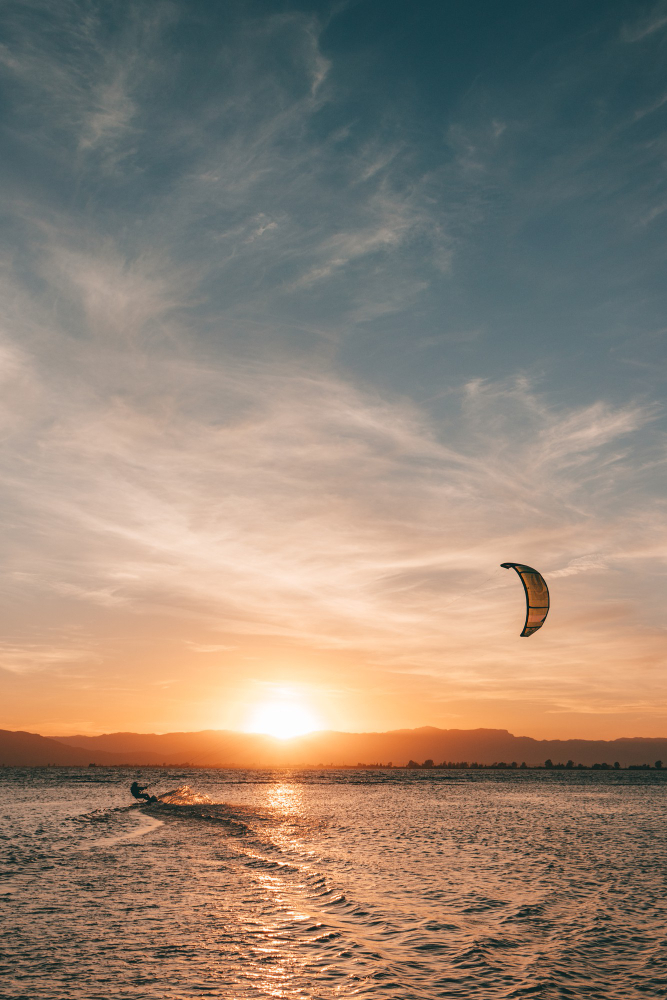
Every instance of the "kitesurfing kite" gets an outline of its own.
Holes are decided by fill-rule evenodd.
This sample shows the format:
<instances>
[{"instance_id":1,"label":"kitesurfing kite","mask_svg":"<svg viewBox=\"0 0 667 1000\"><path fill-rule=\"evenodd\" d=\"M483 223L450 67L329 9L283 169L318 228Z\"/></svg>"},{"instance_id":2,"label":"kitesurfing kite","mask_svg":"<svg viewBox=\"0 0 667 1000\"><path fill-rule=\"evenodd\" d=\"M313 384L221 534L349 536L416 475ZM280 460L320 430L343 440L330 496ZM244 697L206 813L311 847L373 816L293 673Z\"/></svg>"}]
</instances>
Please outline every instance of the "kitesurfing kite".
<instances>
[{"instance_id":1,"label":"kitesurfing kite","mask_svg":"<svg viewBox=\"0 0 667 1000\"><path fill-rule=\"evenodd\" d=\"M515 569L521 580L526 594L526 617L523 629L519 636L526 638L542 627L547 616L550 604L548 586L540 573L527 565L510 562L501 564L502 568Z\"/></svg>"}]
</instances>

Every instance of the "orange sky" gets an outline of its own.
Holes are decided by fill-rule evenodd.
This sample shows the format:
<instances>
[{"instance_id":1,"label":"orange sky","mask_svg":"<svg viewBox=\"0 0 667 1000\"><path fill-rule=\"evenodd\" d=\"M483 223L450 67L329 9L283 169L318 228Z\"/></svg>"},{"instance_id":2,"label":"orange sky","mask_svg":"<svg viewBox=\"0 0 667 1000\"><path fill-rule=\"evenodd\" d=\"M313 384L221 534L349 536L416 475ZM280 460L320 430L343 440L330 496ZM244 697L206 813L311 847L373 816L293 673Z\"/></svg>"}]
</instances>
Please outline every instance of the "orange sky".
<instances>
[{"instance_id":1,"label":"orange sky","mask_svg":"<svg viewBox=\"0 0 667 1000\"><path fill-rule=\"evenodd\" d=\"M329 630L319 643L287 635L262 637L213 629L195 616L157 609L147 614L107 607L67 629L55 624L44 626L45 640L26 654L44 657L37 670L16 669L10 673L1 726L50 734L93 733L118 730L167 731L211 728L252 729L253 712L259 704L296 705L311 713L317 727L361 731L433 725L449 728L497 727L540 738L660 735L666 731L662 705L651 696L663 679L655 677L654 665L661 654L660 637L638 631L628 640L628 607L619 599L591 600L590 581L582 574L551 578L552 612L543 630L529 639L518 638L523 621L523 593L517 577L499 569L482 590L454 599L450 609L420 608L417 622L410 622L404 599L400 641L389 623L373 627L354 619L352 636L346 641L339 619L328 622ZM284 631L296 632L297 622L285 621Z\"/></svg>"}]
</instances>

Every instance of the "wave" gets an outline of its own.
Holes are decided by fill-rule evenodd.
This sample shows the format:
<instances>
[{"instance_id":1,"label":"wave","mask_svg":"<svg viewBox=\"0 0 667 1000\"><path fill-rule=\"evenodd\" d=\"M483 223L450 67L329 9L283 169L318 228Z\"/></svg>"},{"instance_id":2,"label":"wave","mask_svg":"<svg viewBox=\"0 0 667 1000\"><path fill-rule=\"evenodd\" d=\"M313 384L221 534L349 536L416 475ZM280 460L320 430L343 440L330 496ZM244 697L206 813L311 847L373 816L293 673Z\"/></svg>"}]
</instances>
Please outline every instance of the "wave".
<instances>
[{"instance_id":1,"label":"wave","mask_svg":"<svg viewBox=\"0 0 667 1000\"><path fill-rule=\"evenodd\" d=\"M210 805L214 802L208 795L196 792L189 785L185 784L172 790L162 793L157 796L157 801L162 804L183 806L198 805Z\"/></svg>"}]
</instances>

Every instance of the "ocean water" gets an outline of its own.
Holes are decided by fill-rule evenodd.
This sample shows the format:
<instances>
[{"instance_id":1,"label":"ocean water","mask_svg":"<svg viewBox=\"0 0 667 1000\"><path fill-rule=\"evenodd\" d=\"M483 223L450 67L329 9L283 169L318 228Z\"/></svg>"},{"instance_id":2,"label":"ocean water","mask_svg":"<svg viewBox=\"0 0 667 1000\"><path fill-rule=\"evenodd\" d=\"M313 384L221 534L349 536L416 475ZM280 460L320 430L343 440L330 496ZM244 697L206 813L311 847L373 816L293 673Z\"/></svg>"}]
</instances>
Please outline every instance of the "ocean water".
<instances>
[{"instance_id":1,"label":"ocean water","mask_svg":"<svg viewBox=\"0 0 667 1000\"><path fill-rule=\"evenodd\" d=\"M0 770L3 934L0 939L0 996L9 1000L113 1000L117 998L308 998L375 997L385 1000L421 998L589 998L619 1000L667 996L667 774L656 772L583 772L231 771L44 768ZM155 805L134 804L127 789L138 776L158 791L179 790Z\"/></svg>"}]
</instances>

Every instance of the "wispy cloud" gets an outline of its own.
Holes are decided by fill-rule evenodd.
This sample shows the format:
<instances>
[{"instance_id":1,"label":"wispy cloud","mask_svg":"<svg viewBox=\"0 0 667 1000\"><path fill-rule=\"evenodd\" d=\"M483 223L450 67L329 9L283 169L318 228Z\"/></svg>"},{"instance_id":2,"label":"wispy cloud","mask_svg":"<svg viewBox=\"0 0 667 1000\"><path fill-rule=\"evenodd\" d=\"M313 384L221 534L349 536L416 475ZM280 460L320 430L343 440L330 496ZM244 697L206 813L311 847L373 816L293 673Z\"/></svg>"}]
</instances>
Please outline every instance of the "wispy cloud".
<instances>
[{"instance_id":1,"label":"wispy cloud","mask_svg":"<svg viewBox=\"0 0 667 1000\"><path fill-rule=\"evenodd\" d=\"M631 23L625 25L622 30L622 37L625 42L634 43L641 41L663 30L667 25L667 11L664 3L661 2L655 6L649 14Z\"/></svg>"},{"instance_id":2,"label":"wispy cloud","mask_svg":"<svg viewBox=\"0 0 667 1000\"><path fill-rule=\"evenodd\" d=\"M187 645L196 652L201 653L210 653L229 652L237 649L238 647L233 645L211 644L203 644L187 641Z\"/></svg>"},{"instance_id":3,"label":"wispy cloud","mask_svg":"<svg viewBox=\"0 0 667 1000\"><path fill-rule=\"evenodd\" d=\"M599 553L590 553L572 558L565 567L550 572L550 578L555 579L574 575L587 572L602 572L608 569L608 563Z\"/></svg>"},{"instance_id":4,"label":"wispy cloud","mask_svg":"<svg viewBox=\"0 0 667 1000\"><path fill-rule=\"evenodd\" d=\"M0 644L0 669L12 673L57 672L60 677L66 677L73 667L81 669L82 665L88 666L97 659L90 649L85 649L44 644L40 645L28 642Z\"/></svg>"},{"instance_id":5,"label":"wispy cloud","mask_svg":"<svg viewBox=\"0 0 667 1000\"><path fill-rule=\"evenodd\" d=\"M558 570L565 558L576 563L583 546L604 537L606 558L619 558L624 532L616 522L619 497L633 497L634 463L622 440L649 425L653 412L649 406L616 410L601 403L568 414L549 409L527 383L468 385L462 395L465 448L452 445L430 416L407 402L387 399L333 377L230 362L205 369L186 359L160 361L152 359L150 393L113 400L70 397L70 408L38 436L39 463L23 452L11 479L14 502L26 509L44 537L71 537L71 555L57 558L58 592L108 607L121 602L141 613L167 603L195 604L228 632L283 635L305 643L381 651L392 660L398 636L403 649L430 660L429 647L443 643L441 609L503 557L531 559ZM645 534L652 522L645 511L632 511L634 530ZM177 381L183 404L164 408ZM134 354L127 368L142 361Z\"/></svg>"}]
</instances>

